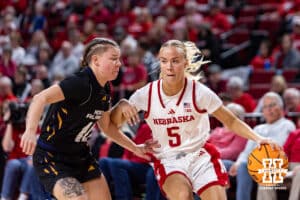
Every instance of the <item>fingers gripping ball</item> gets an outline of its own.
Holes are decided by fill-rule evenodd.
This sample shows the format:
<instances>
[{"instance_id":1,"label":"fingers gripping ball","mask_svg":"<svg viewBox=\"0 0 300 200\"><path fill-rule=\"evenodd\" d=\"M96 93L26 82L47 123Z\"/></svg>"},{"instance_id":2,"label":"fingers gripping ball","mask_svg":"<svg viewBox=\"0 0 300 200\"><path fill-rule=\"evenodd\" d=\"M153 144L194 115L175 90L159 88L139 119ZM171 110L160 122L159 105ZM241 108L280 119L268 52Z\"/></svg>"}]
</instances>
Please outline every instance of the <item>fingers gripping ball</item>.
<instances>
[{"instance_id":1,"label":"fingers gripping ball","mask_svg":"<svg viewBox=\"0 0 300 200\"><path fill-rule=\"evenodd\" d=\"M283 183L283 179L287 172L288 165L288 161L287 157L283 151L281 150L273 150L269 144L263 144L260 149L259 147L255 148L251 153L248 158L248 163L247 165L249 174L253 179L255 181L259 184L263 186L274 186L278 184Z\"/></svg>"}]
</instances>

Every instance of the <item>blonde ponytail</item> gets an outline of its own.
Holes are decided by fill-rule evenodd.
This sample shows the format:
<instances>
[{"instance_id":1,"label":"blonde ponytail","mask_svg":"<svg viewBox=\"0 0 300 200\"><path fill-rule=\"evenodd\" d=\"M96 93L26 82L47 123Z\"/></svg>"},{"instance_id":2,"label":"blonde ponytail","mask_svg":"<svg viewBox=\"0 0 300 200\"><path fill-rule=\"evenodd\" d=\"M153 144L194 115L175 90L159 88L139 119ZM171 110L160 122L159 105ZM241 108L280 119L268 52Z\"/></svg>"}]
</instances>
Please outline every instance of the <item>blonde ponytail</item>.
<instances>
[{"instance_id":1,"label":"blonde ponytail","mask_svg":"<svg viewBox=\"0 0 300 200\"><path fill-rule=\"evenodd\" d=\"M204 56L194 43L190 41L185 41L187 42L183 42L186 52L186 57L188 61L188 65L185 69L185 73L186 77L190 79L197 80L197 81L203 78L202 72L200 70L201 66L205 64L212 62L208 60L204 60Z\"/></svg>"}]
</instances>

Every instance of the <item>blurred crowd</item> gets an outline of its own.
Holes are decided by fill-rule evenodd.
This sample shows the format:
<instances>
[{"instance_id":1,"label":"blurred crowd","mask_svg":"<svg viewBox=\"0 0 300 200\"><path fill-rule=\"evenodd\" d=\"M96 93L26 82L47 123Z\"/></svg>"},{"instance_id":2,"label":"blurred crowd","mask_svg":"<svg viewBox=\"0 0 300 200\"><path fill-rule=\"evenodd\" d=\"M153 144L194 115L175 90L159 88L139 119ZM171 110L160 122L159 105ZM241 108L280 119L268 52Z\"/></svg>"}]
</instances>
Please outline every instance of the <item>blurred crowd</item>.
<instances>
[{"instance_id":1,"label":"blurred crowd","mask_svg":"<svg viewBox=\"0 0 300 200\"><path fill-rule=\"evenodd\" d=\"M0 138L2 142L0 153L0 180L4 181L0 190L2 199L51 199L35 177L30 158L23 154L19 148L20 136L23 132L26 112L31 99L34 95L53 84L57 83L80 69L79 65L85 44L96 37L107 37L115 40L121 47L123 65L117 79L111 83L114 104L121 98L127 98L137 89L151 81L159 78L159 65L156 56L162 43L169 39L188 40L195 42L207 60L212 62L202 67L203 77L200 81L217 93L232 112L255 129L258 133L272 138L283 146L291 162L290 170L294 170L294 177L299 178L300 150L296 147L300 144L299 118L300 106L300 0L234 0L230 1L222 0L78 0L0 0ZM234 191L228 190L228 198L240 200L255 199L276 199L276 192L267 192L257 189L257 196L253 194L252 180L247 171L245 158L254 145L236 136L212 118L211 123L212 132L210 141L218 147L229 174L236 178L236 184L232 184ZM125 177L121 185L129 181L129 186L135 182L142 186L137 191L126 188L127 192L119 191L112 192L116 200L122 192L129 196L140 196L140 191L146 191L146 199L164 199L155 183L155 178L150 164L123 153L121 148L107 139L95 128L95 137L91 139L91 147L96 157L100 159L100 163L109 181L114 183L111 188L119 184L109 173L109 165L115 166L114 162L120 163L124 161L111 161L112 157L140 164L142 168L139 175ZM138 138L138 132L148 131L144 124L139 127L123 127L124 132L141 143L145 138ZM290 200L299 200L300 185L291 184L296 194L290 195ZM122 164L132 174L127 164Z\"/></svg>"}]
</instances>

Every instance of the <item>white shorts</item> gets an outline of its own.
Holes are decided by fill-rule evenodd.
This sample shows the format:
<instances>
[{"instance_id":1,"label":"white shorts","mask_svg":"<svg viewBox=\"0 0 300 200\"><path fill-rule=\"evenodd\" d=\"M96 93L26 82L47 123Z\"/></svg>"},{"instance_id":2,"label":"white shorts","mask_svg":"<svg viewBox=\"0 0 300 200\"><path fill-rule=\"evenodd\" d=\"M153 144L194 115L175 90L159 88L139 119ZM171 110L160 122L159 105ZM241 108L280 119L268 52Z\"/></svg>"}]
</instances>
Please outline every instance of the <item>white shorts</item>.
<instances>
[{"instance_id":1,"label":"white shorts","mask_svg":"<svg viewBox=\"0 0 300 200\"><path fill-rule=\"evenodd\" d=\"M224 186L228 184L228 176L225 168L220 159L220 154L214 146L210 143L206 143L199 151L192 153L188 153L182 152L170 158L158 160L154 161L154 167L155 173L161 189L163 191L162 187L167 177L173 174L177 173L181 174L186 177L189 181L192 187L193 191L199 195L207 188L213 185L219 185Z\"/></svg>"}]
</instances>

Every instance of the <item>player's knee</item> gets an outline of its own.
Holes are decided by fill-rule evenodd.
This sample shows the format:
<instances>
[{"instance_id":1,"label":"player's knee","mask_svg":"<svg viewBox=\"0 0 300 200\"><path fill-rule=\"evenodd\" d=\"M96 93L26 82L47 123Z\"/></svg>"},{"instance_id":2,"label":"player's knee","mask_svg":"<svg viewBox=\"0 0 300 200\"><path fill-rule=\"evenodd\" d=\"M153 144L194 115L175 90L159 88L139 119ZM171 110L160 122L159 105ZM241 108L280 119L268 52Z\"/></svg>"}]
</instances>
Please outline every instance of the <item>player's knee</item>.
<instances>
[{"instance_id":1,"label":"player's knee","mask_svg":"<svg viewBox=\"0 0 300 200\"><path fill-rule=\"evenodd\" d=\"M193 195L192 191L186 190L182 190L178 192L178 199L188 200L192 200L193 199Z\"/></svg>"},{"instance_id":2,"label":"player's knee","mask_svg":"<svg viewBox=\"0 0 300 200\"><path fill-rule=\"evenodd\" d=\"M167 196L171 199L186 200L192 200L193 198L193 194L191 190L187 189L177 189L172 191L168 193L167 192Z\"/></svg>"}]
</instances>

